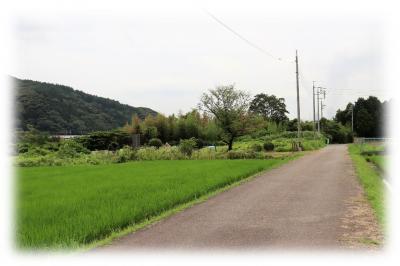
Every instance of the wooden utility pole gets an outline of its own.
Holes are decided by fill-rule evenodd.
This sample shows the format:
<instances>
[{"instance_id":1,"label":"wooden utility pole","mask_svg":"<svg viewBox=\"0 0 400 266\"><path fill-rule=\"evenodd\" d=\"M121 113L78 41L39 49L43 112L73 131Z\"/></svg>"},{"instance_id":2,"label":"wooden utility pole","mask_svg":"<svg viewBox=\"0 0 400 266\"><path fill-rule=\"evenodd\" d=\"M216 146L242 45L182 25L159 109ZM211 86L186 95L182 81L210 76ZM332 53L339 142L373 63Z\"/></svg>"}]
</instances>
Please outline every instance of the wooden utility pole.
<instances>
[{"instance_id":1,"label":"wooden utility pole","mask_svg":"<svg viewBox=\"0 0 400 266\"><path fill-rule=\"evenodd\" d=\"M322 94L323 94L325 100L326 92L326 88L322 87L316 87L317 91L317 124L318 133L320 133L320 119L322 117L322 98L319 97L321 93ZM321 105L321 117L320 116L320 103ZM321 103L320 101L321 99Z\"/></svg>"},{"instance_id":2,"label":"wooden utility pole","mask_svg":"<svg viewBox=\"0 0 400 266\"><path fill-rule=\"evenodd\" d=\"M320 88L317 88L317 125L318 133L320 133L320 109L319 105L320 99L319 101Z\"/></svg>"},{"instance_id":3,"label":"wooden utility pole","mask_svg":"<svg viewBox=\"0 0 400 266\"><path fill-rule=\"evenodd\" d=\"M315 136L316 126L315 111L315 81L313 81L313 126L314 138Z\"/></svg>"},{"instance_id":4,"label":"wooden utility pole","mask_svg":"<svg viewBox=\"0 0 400 266\"><path fill-rule=\"evenodd\" d=\"M352 105L351 110L351 124L352 134L354 131L354 105Z\"/></svg>"},{"instance_id":5,"label":"wooden utility pole","mask_svg":"<svg viewBox=\"0 0 400 266\"><path fill-rule=\"evenodd\" d=\"M298 58L297 49L296 51L296 60L295 58L296 66L296 78L297 96L297 119L298 125L297 127L298 131L297 135L298 139L299 142L300 140L301 127L300 124L300 106L299 89L299 80L298 63Z\"/></svg>"}]
</instances>

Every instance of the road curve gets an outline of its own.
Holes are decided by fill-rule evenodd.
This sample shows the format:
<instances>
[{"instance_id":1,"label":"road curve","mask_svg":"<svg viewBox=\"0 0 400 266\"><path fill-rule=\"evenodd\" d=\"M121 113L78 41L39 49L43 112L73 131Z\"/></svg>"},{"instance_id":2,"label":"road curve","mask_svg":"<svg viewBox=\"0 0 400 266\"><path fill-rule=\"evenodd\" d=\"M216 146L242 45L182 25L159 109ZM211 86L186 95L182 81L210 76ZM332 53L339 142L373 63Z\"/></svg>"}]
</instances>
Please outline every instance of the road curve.
<instances>
[{"instance_id":1,"label":"road curve","mask_svg":"<svg viewBox=\"0 0 400 266\"><path fill-rule=\"evenodd\" d=\"M120 238L108 245L100 248L100 250L152 249L156 248L181 249L213 249L217 248L230 249L234 248L297 247L335 247L340 246L339 239L342 233L341 220L344 216L346 211L346 202L360 190L347 149L347 145L330 145L325 148L307 155L273 170L269 171L250 181L217 195L202 203L185 210L146 228Z\"/></svg>"}]
</instances>

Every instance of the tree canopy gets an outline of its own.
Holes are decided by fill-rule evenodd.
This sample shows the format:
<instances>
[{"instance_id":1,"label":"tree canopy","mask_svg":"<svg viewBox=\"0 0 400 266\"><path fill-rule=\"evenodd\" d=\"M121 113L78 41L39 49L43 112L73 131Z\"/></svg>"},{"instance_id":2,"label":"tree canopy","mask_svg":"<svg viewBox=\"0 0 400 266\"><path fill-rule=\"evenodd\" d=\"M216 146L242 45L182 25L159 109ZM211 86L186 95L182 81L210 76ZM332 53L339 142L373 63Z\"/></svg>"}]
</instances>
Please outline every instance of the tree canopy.
<instances>
[{"instance_id":1,"label":"tree canopy","mask_svg":"<svg viewBox=\"0 0 400 266\"><path fill-rule=\"evenodd\" d=\"M384 132L383 132L385 121L384 117L386 108L384 108L386 104L380 102L378 98L374 96L370 96L366 99L360 98L354 103L356 104L349 103L343 111L339 109L336 114L335 120L343 125L350 127L351 123L351 116L352 108L354 108L353 112L353 116L354 130L357 136L362 137L379 137L383 136Z\"/></svg>"},{"instance_id":2,"label":"tree canopy","mask_svg":"<svg viewBox=\"0 0 400 266\"><path fill-rule=\"evenodd\" d=\"M234 85L230 85L226 86L219 86L214 89L210 89L208 93L204 93L201 97L201 101L199 105L199 108L211 114L215 117L217 123L223 132L222 139L228 146L228 150L232 150L234 138L244 134L246 130L246 124L249 122L247 113L248 111L250 97L248 93L234 88Z\"/></svg>"},{"instance_id":3,"label":"tree canopy","mask_svg":"<svg viewBox=\"0 0 400 266\"><path fill-rule=\"evenodd\" d=\"M274 95L270 95L262 93L254 96L254 98L251 103L249 110L253 113L258 114L262 116L266 119L277 123L281 123L287 121L288 121L288 117L285 115L289 113L286 108L285 99L283 98L278 98Z\"/></svg>"}]
</instances>

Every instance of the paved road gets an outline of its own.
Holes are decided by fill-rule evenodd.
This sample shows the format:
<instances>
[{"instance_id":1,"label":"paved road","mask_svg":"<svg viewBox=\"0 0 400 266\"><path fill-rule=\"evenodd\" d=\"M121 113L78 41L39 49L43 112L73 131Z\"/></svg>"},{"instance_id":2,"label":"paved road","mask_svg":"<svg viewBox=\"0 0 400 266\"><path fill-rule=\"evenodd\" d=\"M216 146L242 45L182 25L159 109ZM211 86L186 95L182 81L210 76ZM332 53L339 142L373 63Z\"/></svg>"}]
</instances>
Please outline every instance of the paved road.
<instances>
[{"instance_id":1,"label":"paved road","mask_svg":"<svg viewBox=\"0 0 400 266\"><path fill-rule=\"evenodd\" d=\"M218 195L204 202L168 218L147 228L115 240L111 245L101 248L115 250L123 249L154 248L217 248L229 248L302 247L316 247L339 246L339 238L341 234L341 219L346 211L345 201L352 197L360 189L345 145L331 145L321 150L314 152L281 167L270 171L252 180Z\"/></svg>"}]
</instances>

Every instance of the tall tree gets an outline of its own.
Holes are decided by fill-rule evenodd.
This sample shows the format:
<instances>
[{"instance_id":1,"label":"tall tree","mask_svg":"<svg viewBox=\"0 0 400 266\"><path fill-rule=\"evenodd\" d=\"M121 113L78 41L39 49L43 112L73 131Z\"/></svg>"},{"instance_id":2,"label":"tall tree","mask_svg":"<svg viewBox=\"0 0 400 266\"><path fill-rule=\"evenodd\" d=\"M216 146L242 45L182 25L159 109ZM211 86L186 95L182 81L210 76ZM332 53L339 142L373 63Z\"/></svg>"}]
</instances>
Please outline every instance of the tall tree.
<instances>
[{"instance_id":1,"label":"tall tree","mask_svg":"<svg viewBox=\"0 0 400 266\"><path fill-rule=\"evenodd\" d=\"M354 106L352 103L348 103L345 110L337 110L335 117L335 121L340 122L342 125L351 127L351 124L352 108L354 108Z\"/></svg>"},{"instance_id":2,"label":"tall tree","mask_svg":"<svg viewBox=\"0 0 400 266\"><path fill-rule=\"evenodd\" d=\"M381 136L382 132L382 124L381 113L382 105L378 98L373 96L369 96L368 99L359 98L355 104L354 109L354 127L356 132L358 136L363 137L377 137Z\"/></svg>"},{"instance_id":3,"label":"tall tree","mask_svg":"<svg viewBox=\"0 0 400 266\"><path fill-rule=\"evenodd\" d=\"M252 101L249 110L253 113L258 114L262 116L266 119L277 123L281 123L288 120L287 114L289 113L286 108L285 99L283 98L278 98L274 95L270 95L262 93L256 95Z\"/></svg>"},{"instance_id":4,"label":"tall tree","mask_svg":"<svg viewBox=\"0 0 400 266\"><path fill-rule=\"evenodd\" d=\"M378 137L383 135L384 121L384 105L380 102L378 98L370 95L367 99L360 98L354 103L356 104L349 103L343 111L339 109L336 114L335 120L343 125L350 127L351 125L351 109L354 105L353 115L354 123L354 130L357 136L362 137Z\"/></svg>"},{"instance_id":5,"label":"tall tree","mask_svg":"<svg viewBox=\"0 0 400 266\"><path fill-rule=\"evenodd\" d=\"M200 109L210 113L214 116L218 125L221 129L223 133L221 137L224 142L228 145L228 150L232 150L234 138L244 134L248 118L247 113L249 105L249 94L243 91L235 89L233 84L227 86L220 86L210 90L208 93L204 93L201 97L201 101L199 105Z\"/></svg>"}]
</instances>

